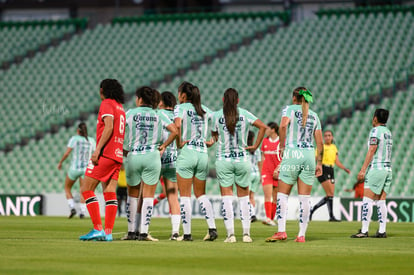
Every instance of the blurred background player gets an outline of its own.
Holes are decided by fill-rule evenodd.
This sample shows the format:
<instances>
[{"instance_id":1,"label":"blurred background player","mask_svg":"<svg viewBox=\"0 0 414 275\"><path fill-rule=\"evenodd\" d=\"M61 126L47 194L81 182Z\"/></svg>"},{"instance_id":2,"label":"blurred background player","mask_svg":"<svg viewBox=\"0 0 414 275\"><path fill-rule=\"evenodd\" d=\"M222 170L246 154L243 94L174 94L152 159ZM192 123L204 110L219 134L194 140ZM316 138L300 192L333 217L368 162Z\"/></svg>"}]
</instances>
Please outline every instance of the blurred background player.
<instances>
[{"instance_id":1,"label":"blurred background player","mask_svg":"<svg viewBox=\"0 0 414 275\"><path fill-rule=\"evenodd\" d=\"M175 139L177 135L177 130L173 122L164 114L153 109L158 103L159 98L154 90L149 87L145 86L137 89L136 94L136 102L137 108L131 109L126 113L126 136L125 141L128 152L126 170L127 182L129 186L129 207L128 230L128 239L136 238L142 241L159 241L149 236L149 227L151 220L153 209L154 196L161 170L161 156L164 152L167 146L171 144ZM138 199L140 192L142 193L141 222L140 220L139 236L136 236L135 219L138 206ZM163 138L161 134L164 126L170 133L167 139L162 143ZM139 187L141 184L141 192Z\"/></svg>"},{"instance_id":2,"label":"blurred background player","mask_svg":"<svg viewBox=\"0 0 414 275\"><path fill-rule=\"evenodd\" d=\"M199 88L188 82L183 82L178 89L178 99L180 104L175 107L174 114L174 122L178 129L177 146L179 151L176 166L177 179L180 196L180 208L184 234L177 240L188 241L192 241L191 230L192 209L191 202L191 191L193 186L194 194L200 205L201 213L203 213L209 228L207 234L204 238L205 241L213 241L218 237L217 232L212 204L206 195L206 180L208 172L208 161L207 146L211 146L212 142L206 142L208 134L210 117L212 112L205 106L201 105L201 98Z\"/></svg>"},{"instance_id":3,"label":"blurred background player","mask_svg":"<svg viewBox=\"0 0 414 275\"><path fill-rule=\"evenodd\" d=\"M331 130L324 131L324 144L323 146L324 150L322 164L322 169L323 173L318 179L322 186L327 196L322 199L311 209L310 216L310 220L312 220L312 216L315 211L323 205L327 204L329 215L329 222L337 222L341 221L334 217L333 210L333 200L335 188L334 166L336 165L350 175L350 170L345 167L340 161L338 155L338 150L335 144L333 134Z\"/></svg>"},{"instance_id":4,"label":"blurred background player","mask_svg":"<svg viewBox=\"0 0 414 275\"><path fill-rule=\"evenodd\" d=\"M364 192L364 182L362 181L358 181L353 185L352 189L344 189L344 191L349 192L354 192L354 198L363 198Z\"/></svg>"},{"instance_id":5,"label":"blurred background player","mask_svg":"<svg viewBox=\"0 0 414 275\"><path fill-rule=\"evenodd\" d=\"M176 143L172 142L165 150L164 153L161 157L161 180L163 183L163 192L156 198L157 202L166 196L168 200L171 217L172 232L170 240L175 240L179 237L180 217L180 207L178 199L178 189L176 173L177 149ZM170 91L166 91L161 94L161 100L159 106L159 111L169 118L172 121L174 121L174 109L177 103L175 96ZM163 141L168 140L169 132L167 128L163 127Z\"/></svg>"},{"instance_id":6,"label":"blurred background player","mask_svg":"<svg viewBox=\"0 0 414 275\"><path fill-rule=\"evenodd\" d=\"M126 206L127 198L127 185L125 167L126 163L126 159L125 157L122 165L120 169L118 181L117 192L116 190L117 195L118 207L118 216L121 216L123 211L122 210L122 204L125 204Z\"/></svg>"},{"instance_id":7,"label":"blurred background player","mask_svg":"<svg viewBox=\"0 0 414 275\"><path fill-rule=\"evenodd\" d=\"M294 242L305 242L305 236L309 220L310 212L310 196L315 176L322 176L322 168L323 146L321 125L318 115L313 111L309 109L309 105L313 100L311 92L304 87L298 87L293 91L292 100L293 105L286 106L282 112L282 117L280 125L280 149L282 157L282 162L280 168L277 201L277 210L278 232L265 240L271 242L287 239L286 228L286 220L288 209L288 197L294 184L297 183L298 193L300 203L299 232ZM316 142L318 153L315 164L315 156L314 139Z\"/></svg>"},{"instance_id":8,"label":"blurred background player","mask_svg":"<svg viewBox=\"0 0 414 275\"><path fill-rule=\"evenodd\" d=\"M266 216L266 220L262 224L273 226L276 226L274 219L276 211L276 207L278 186L278 182L277 180L278 174L277 170L279 166L281 161L279 147L279 138L278 134L279 128L278 124L274 122L267 123L266 137L263 141L261 148L262 153L263 167L261 172L262 178L262 182L264 194L264 204Z\"/></svg>"},{"instance_id":9,"label":"blurred background player","mask_svg":"<svg viewBox=\"0 0 414 275\"><path fill-rule=\"evenodd\" d=\"M125 113L122 105L124 102L124 91L122 85L115 79L105 79L100 84L100 96L102 100L98 114L97 129L96 133L97 137L97 145L95 150L92 155L85 173L85 180L81 190L85 200L94 228L87 234L80 236L80 240L96 240L113 241L112 231L117 213L117 201L116 190L119 173L123 160L123 148L125 124ZM104 199L106 203L105 212L105 231L103 229L100 212L99 202L94 192L100 181L102 183Z\"/></svg>"},{"instance_id":10,"label":"blurred background player","mask_svg":"<svg viewBox=\"0 0 414 275\"><path fill-rule=\"evenodd\" d=\"M261 172L262 168L261 151L259 150L253 150L249 150L251 162L251 170L250 179L249 192L250 206L251 218L251 222L257 222L256 211L255 193L257 192L261 182ZM253 131L249 131L248 135L247 144L249 146L253 146L255 137L255 133Z\"/></svg>"},{"instance_id":11,"label":"blurred background player","mask_svg":"<svg viewBox=\"0 0 414 275\"><path fill-rule=\"evenodd\" d=\"M229 243L236 243L234 228L233 189L233 185L236 185L237 193L240 209L240 218L242 223L243 235L243 241L248 243L252 242L250 235L250 223L249 190L251 170L250 150L255 151L260 145L264 136L266 125L248 111L237 106L239 101L238 93L234 88L230 88L225 91L223 99L223 109L214 113L213 118L213 138L218 141L216 157L216 170L222 198L222 210L225 228L227 232L227 236L224 242ZM247 146L247 138L250 125L257 127L259 131L256 141L253 146Z\"/></svg>"},{"instance_id":12,"label":"blurred background player","mask_svg":"<svg viewBox=\"0 0 414 275\"><path fill-rule=\"evenodd\" d=\"M85 173L88 163L93 151L95 150L96 144L95 140L91 137L88 137L87 127L85 123L81 122L78 126L77 130L77 135L73 136L68 142L67 149L58 164L58 169L61 170L63 163L73 150L72 160L65 179L65 184L64 188L66 196L67 201L70 209L70 213L69 218L72 218L76 213L75 205L73 197L71 190L73 186L77 179L79 179L80 186L82 186ZM83 218L86 213L86 206L85 201L81 193L80 196L80 218Z\"/></svg>"},{"instance_id":13,"label":"blurred background player","mask_svg":"<svg viewBox=\"0 0 414 275\"><path fill-rule=\"evenodd\" d=\"M365 160L357 177L358 181L365 180L364 193L362 209L362 227L357 234L352 235L351 238L364 238L368 237L369 226L372 214L373 203L376 201L379 227L375 235L376 238L387 238L386 230L387 216L386 196L390 191L392 180L392 167L391 163L392 149L392 136L391 132L386 126L389 115L389 111L384 109L376 109L372 121L373 128L370 133L368 141L368 151Z\"/></svg>"}]
</instances>

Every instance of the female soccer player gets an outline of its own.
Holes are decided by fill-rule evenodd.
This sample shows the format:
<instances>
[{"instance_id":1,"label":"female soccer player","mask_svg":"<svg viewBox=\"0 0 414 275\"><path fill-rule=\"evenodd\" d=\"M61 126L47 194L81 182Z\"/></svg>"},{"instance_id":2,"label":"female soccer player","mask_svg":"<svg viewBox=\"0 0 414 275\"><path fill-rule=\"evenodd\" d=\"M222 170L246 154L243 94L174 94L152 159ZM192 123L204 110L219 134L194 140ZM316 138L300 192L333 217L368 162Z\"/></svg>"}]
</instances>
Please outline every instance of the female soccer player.
<instances>
[{"instance_id":1,"label":"female soccer player","mask_svg":"<svg viewBox=\"0 0 414 275\"><path fill-rule=\"evenodd\" d=\"M71 190L73 185L78 178L81 186L82 186L84 176L88 162L96 146L96 143L94 139L88 136L86 123L82 122L78 126L77 131L77 135L74 136L69 140L66 151L59 162L58 169L61 170L63 163L73 150L71 164L66 176L64 189L70 210L69 218L72 218L76 213L73 197ZM84 218L86 211L86 206L84 198L81 193L80 198L80 218Z\"/></svg>"},{"instance_id":2,"label":"female soccer player","mask_svg":"<svg viewBox=\"0 0 414 275\"><path fill-rule=\"evenodd\" d=\"M164 153L161 157L161 176L163 177L164 187L170 210L171 214L172 234L170 239L175 241L179 237L180 215L180 207L178 199L178 190L176 172L177 150L176 143L171 143L166 149ZM169 91L166 91L161 94L161 100L159 106L159 112L163 113L166 116L172 121L174 121L174 109L177 104L175 96ZM166 127L163 127L163 139L164 141L168 139L170 133Z\"/></svg>"},{"instance_id":3,"label":"female soccer player","mask_svg":"<svg viewBox=\"0 0 414 275\"><path fill-rule=\"evenodd\" d=\"M259 186L261 182L261 176L260 176L262 168L261 151L259 150L253 150L249 150L251 162L251 171L250 176L249 195L250 206L251 218L251 222L256 222L257 218L255 214L256 212L256 204L254 195L258 190ZM254 143L255 135L253 131L249 131L248 135L247 144L248 146L252 146Z\"/></svg>"},{"instance_id":4,"label":"female soccer player","mask_svg":"<svg viewBox=\"0 0 414 275\"><path fill-rule=\"evenodd\" d=\"M119 172L123 159L123 148L125 124L125 113L122 104L124 101L124 93L122 85L116 79L104 79L100 85L100 96L102 100L98 115L97 128L97 145L95 150L92 155L85 173L85 180L81 190L85 200L94 228L87 234L80 236L80 240L101 240L112 241L112 232L117 212L117 201L116 190ZM103 187L103 193L106 204L105 213L105 232L103 229L98 200L94 192L100 181Z\"/></svg>"},{"instance_id":5,"label":"female soccer player","mask_svg":"<svg viewBox=\"0 0 414 275\"><path fill-rule=\"evenodd\" d=\"M297 183L300 203L299 233L294 242L305 242L305 234L309 220L310 210L310 195L316 172L316 176L322 175L322 165L323 149L321 125L318 115L309 108L309 103L313 101L312 95L310 91L304 87L299 87L294 90L292 99L293 104L284 108L280 125L280 148L282 159L279 174L277 209L278 232L265 240L271 242L287 239L286 229L286 221L288 197L294 184ZM315 166L314 146L313 142L315 138L318 154L316 159L317 163Z\"/></svg>"},{"instance_id":6,"label":"female soccer player","mask_svg":"<svg viewBox=\"0 0 414 275\"><path fill-rule=\"evenodd\" d=\"M349 174L350 174L350 170L345 167L340 161L338 155L338 151L336 146L334 142L333 132L327 129L324 133L324 146L323 144L324 151L322 163L322 167L323 173L318 179L326 193L326 197L325 197L320 201L311 209L310 216L310 220L312 220L312 216L315 211L319 208L325 204L327 204L329 215L329 222L339 222L340 220L336 219L333 214L333 200L335 187L334 168L335 164Z\"/></svg>"},{"instance_id":7,"label":"female soccer player","mask_svg":"<svg viewBox=\"0 0 414 275\"><path fill-rule=\"evenodd\" d=\"M200 205L201 211L205 216L209 229L208 233L204 238L205 241L214 241L217 237L217 233L212 205L205 194L206 184L206 179L208 171L208 161L207 146L211 146L212 142L206 140L211 111L206 107L201 104L200 92L197 87L187 82L183 82L178 89L178 99L180 104L175 107L174 114L174 122L178 129L177 146L179 150L176 167L178 187L180 194L180 206L184 235L179 237L178 241L192 241L191 230L191 216L192 212L191 201L191 189L193 185L195 195Z\"/></svg>"},{"instance_id":8,"label":"female soccer player","mask_svg":"<svg viewBox=\"0 0 414 275\"><path fill-rule=\"evenodd\" d=\"M250 235L250 220L249 197L250 171L251 171L250 154L248 150L256 150L260 145L265 133L266 125L246 110L237 107L239 100L237 90L230 88L225 91L223 99L223 109L214 113L213 118L213 138L218 141L216 157L217 157L216 164L217 177L220 187L223 207L222 212L227 233L227 237L224 242L229 243L237 242L234 233L234 212L232 203L233 193L233 185L236 185L240 208L240 212L243 230L243 242L252 242ZM250 124L256 127L260 130L253 146L247 146L247 138Z\"/></svg>"},{"instance_id":9,"label":"female soccer player","mask_svg":"<svg viewBox=\"0 0 414 275\"><path fill-rule=\"evenodd\" d=\"M386 196L390 191L391 187L392 175L391 159L392 151L392 136L391 132L386 126L389 115L389 111L384 109L377 109L374 114L372 122L373 128L370 133L368 141L368 151L365 160L357 177L358 181L365 180L362 210L362 227L357 234L352 235L351 238L364 238L368 237L368 231L372 213L373 202L376 201L378 217L379 228L375 236L377 238L387 238L386 230L387 216Z\"/></svg>"},{"instance_id":10,"label":"female soccer player","mask_svg":"<svg viewBox=\"0 0 414 275\"><path fill-rule=\"evenodd\" d=\"M274 221L276 210L277 191L278 183L277 179L278 175L278 170L281 160L279 148L279 138L278 134L279 128L278 124L274 122L271 122L267 124L268 127L265 133L267 137L263 141L261 148L263 161L262 176L262 182L264 194L264 202L266 217L266 219L263 224L272 226L276 225Z\"/></svg>"},{"instance_id":11,"label":"female soccer player","mask_svg":"<svg viewBox=\"0 0 414 275\"><path fill-rule=\"evenodd\" d=\"M137 89L136 94L136 103L137 107L128 111L126 115L126 136L125 140L126 146L128 152L127 159L126 171L129 194L129 205L128 236L135 232L135 218L137 210L138 198L140 191L139 186L142 181L141 190L143 199L141 210L140 233L137 239L144 241L159 241L147 235L152 215L154 196L157 184L159 180L161 168L161 157L168 145L172 143L176 137L178 132L173 122L164 114L153 109L157 98L156 92L151 88L145 86ZM170 132L168 137L162 144L163 136L163 126Z\"/></svg>"}]
</instances>

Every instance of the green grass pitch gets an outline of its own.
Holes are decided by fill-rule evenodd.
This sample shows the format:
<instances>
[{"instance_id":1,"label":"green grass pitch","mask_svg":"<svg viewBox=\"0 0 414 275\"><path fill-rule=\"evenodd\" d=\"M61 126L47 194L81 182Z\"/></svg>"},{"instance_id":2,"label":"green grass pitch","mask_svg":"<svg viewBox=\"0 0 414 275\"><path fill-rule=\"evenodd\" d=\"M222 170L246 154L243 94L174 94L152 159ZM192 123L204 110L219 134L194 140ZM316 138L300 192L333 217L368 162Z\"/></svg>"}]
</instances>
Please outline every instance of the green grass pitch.
<instances>
[{"instance_id":1,"label":"green grass pitch","mask_svg":"<svg viewBox=\"0 0 414 275\"><path fill-rule=\"evenodd\" d=\"M150 233L161 241L156 242L121 241L120 238L127 232L127 222L125 218L116 219L113 242L83 242L78 240L78 236L90 230L91 223L89 218L82 220L75 218L70 220L62 217L1 217L0 219L0 274L189 274L330 274L412 274L414 266L414 225L410 223L388 223L387 230L389 237L385 239L350 239L350 235L357 232L360 227L360 222L345 222L335 223L312 221L309 225L305 243L297 243L293 241L298 231L298 223L290 220L287 224L288 241L274 243L266 243L265 238L272 235L277 228L266 226L258 222L252 224L251 234L254 243L242 243L240 220L235 220L237 243L231 244L224 243L225 231L222 219L217 219L219 238L214 242L203 242L202 239L208 230L204 220L193 220L193 242L174 242L170 240L170 219L153 218L150 228ZM370 233L374 234L378 226L376 222L371 222Z\"/></svg>"}]
</instances>

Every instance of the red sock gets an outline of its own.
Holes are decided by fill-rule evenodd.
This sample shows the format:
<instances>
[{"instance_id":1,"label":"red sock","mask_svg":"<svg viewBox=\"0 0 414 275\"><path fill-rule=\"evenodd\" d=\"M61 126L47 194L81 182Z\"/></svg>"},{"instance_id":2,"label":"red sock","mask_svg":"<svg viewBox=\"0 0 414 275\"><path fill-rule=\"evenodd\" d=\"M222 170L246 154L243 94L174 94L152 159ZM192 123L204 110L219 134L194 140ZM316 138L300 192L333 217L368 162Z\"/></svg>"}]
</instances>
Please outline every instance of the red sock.
<instances>
[{"instance_id":1,"label":"red sock","mask_svg":"<svg viewBox=\"0 0 414 275\"><path fill-rule=\"evenodd\" d=\"M94 229L98 230L102 230L102 223L101 219L99 206L99 202L94 192L92 191L86 191L82 193L82 194L85 200L86 205L93 224L94 225Z\"/></svg>"},{"instance_id":2,"label":"red sock","mask_svg":"<svg viewBox=\"0 0 414 275\"><path fill-rule=\"evenodd\" d=\"M271 219L272 215L271 217L272 211L272 202L266 202L264 203L265 209L266 217L270 219Z\"/></svg>"},{"instance_id":3,"label":"red sock","mask_svg":"<svg viewBox=\"0 0 414 275\"><path fill-rule=\"evenodd\" d=\"M106 204L105 211L105 234L112 234L112 231L117 213L118 204L116 194L115 192L105 192L103 193Z\"/></svg>"},{"instance_id":4,"label":"red sock","mask_svg":"<svg viewBox=\"0 0 414 275\"><path fill-rule=\"evenodd\" d=\"M154 206L159 203L159 200L156 198L155 197L153 204Z\"/></svg>"},{"instance_id":5,"label":"red sock","mask_svg":"<svg viewBox=\"0 0 414 275\"><path fill-rule=\"evenodd\" d=\"M277 204L276 203L272 203L272 204L271 219L274 220L276 212Z\"/></svg>"}]
</instances>

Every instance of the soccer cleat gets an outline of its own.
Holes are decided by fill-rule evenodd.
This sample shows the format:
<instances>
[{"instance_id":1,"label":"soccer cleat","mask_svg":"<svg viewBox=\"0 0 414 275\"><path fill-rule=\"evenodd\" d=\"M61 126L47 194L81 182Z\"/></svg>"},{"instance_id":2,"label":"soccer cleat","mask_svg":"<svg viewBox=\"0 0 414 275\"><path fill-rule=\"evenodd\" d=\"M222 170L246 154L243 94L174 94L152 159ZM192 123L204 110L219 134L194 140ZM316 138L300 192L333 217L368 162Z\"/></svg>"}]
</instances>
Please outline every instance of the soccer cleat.
<instances>
[{"instance_id":1,"label":"soccer cleat","mask_svg":"<svg viewBox=\"0 0 414 275\"><path fill-rule=\"evenodd\" d=\"M127 235L126 235L122 238L120 239L123 240L136 240L137 238L137 236L135 232L128 232Z\"/></svg>"},{"instance_id":2,"label":"soccer cleat","mask_svg":"<svg viewBox=\"0 0 414 275\"><path fill-rule=\"evenodd\" d=\"M72 208L71 211L70 215L67 217L70 219L74 216L76 215L76 210Z\"/></svg>"},{"instance_id":3,"label":"soccer cleat","mask_svg":"<svg viewBox=\"0 0 414 275\"><path fill-rule=\"evenodd\" d=\"M86 216L84 214L80 214L79 217L81 219L82 219Z\"/></svg>"},{"instance_id":4,"label":"soccer cleat","mask_svg":"<svg viewBox=\"0 0 414 275\"><path fill-rule=\"evenodd\" d=\"M177 241L178 237L179 239L179 234L177 233L175 233L171 235L170 240L175 241Z\"/></svg>"},{"instance_id":5,"label":"soccer cleat","mask_svg":"<svg viewBox=\"0 0 414 275\"><path fill-rule=\"evenodd\" d=\"M305 236L297 236L295 240L295 242L297 242L304 243L305 241Z\"/></svg>"},{"instance_id":6,"label":"soccer cleat","mask_svg":"<svg viewBox=\"0 0 414 275\"><path fill-rule=\"evenodd\" d=\"M111 242L113 241L113 237L112 234L106 234L105 237L104 241Z\"/></svg>"},{"instance_id":7,"label":"soccer cleat","mask_svg":"<svg viewBox=\"0 0 414 275\"><path fill-rule=\"evenodd\" d=\"M368 232L363 233L363 231L362 233L360 228L359 232L353 235L351 235L351 238L367 238L368 236Z\"/></svg>"},{"instance_id":8,"label":"soccer cleat","mask_svg":"<svg viewBox=\"0 0 414 275\"><path fill-rule=\"evenodd\" d=\"M137 240L140 241L149 241L158 242L159 240L155 238L154 238L149 234L145 233L141 233L138 237Z\"/></svg>"},{"instance_id":9,"label":"soccer cleat","mask_svg":"<svg viewBox=\"0 0 414 275\"><path fill-rule=\"evenodd\" d=\"M266 241L267 242L273 242L285 240L287 239L287 235L286 232L278 232L276 233L272 236L267 238Z\"/></svg>"},{"instance_id":10,"label":"soccer cleat","mask_svg":"<svg viewBox=\"0 0 414 275\"><path fill-rule=\"evenodd\" d=\"M258 221L257 217L256 216L252 216L251 219L251 223Z\"/></svg>"},{"instance_id":11,"label":"soccer cleat","mask_svg":"<svg viewBox=\"0 0 414 275\"><path fill-rule=\"evenodd\" d=\"M193 241L191 234L185 234L177 238L177 241Z\"/></svg>"},{"instance_id":12,"label":"soccer cleat","mask_svg":"<svg viewBox=\"0 0 414 275\"><path fill-rule=\"evenodd\" d=\"M386 232L382 233L381 234L378 230L375 235L372 237L377 238L387 238L387 236Z\"/></svg>"},{"instance_id":13,"label":"soccer cleat","mask_svg":"<svg viewBox=\"0 0 414 275\"><path fill-rule=\"evenodd\" d=\"M213 228L208 230L210 231L207 234L203 239L205 241L215 241L213 240L217 239L218 235L217 233L217 229Z\"/></svg>"},{"instance_id":14,"label":"soccer cleat","mask_svg":"<svg viewBox=\"0 0 414 275\"><path fill-rule=\"evenodd\" d=\"M342 221L335 218L336 217L331 217L329 220L329 222L340 222Z\"/></svg>"},{"instance_id":15,"label":"soccer cleat","mask_svg":"<svg viewBox=\"0 0 414 275\"><path fill-rule=\"evenodd\" d=\"M253 241L249 235L248 234L244 234L246 235L243 235L243 242L246 243L252 243Z\"/></svg>"},{"instance_id":16,"label":"soccer cleat","mask_svg":"<svg viewBox=\"0 0 414 275\"><path fill-rule=\"evenodd\" d=\"M235 243L237 242L236 238L233 234L229 236L223 241L226 243Z\"/></svg>"},{"instance_id":17,"label":"soccer cleat","mask_svg":"<svg viewBox=\"0 0 414 275\"><path fill-rule=\"evenodd\" d=\"M272 220L270 218L266 218L266 220L262 222L264 225L275 226L276 226L276 223Z\"/></svg>"},{"instance_id":18,"label":"soccer cleat","mask_svg":"<svg viewBox=\"0 0 414 275\"><path fill-rule=\"evenodd\" d=\"M79 237L80 240L86 241L97 240L95 241L105 240L106 236L104 231L102 229L101 231L94 229L93 229L88 233Z\"/></svg>"}]
</instances>

